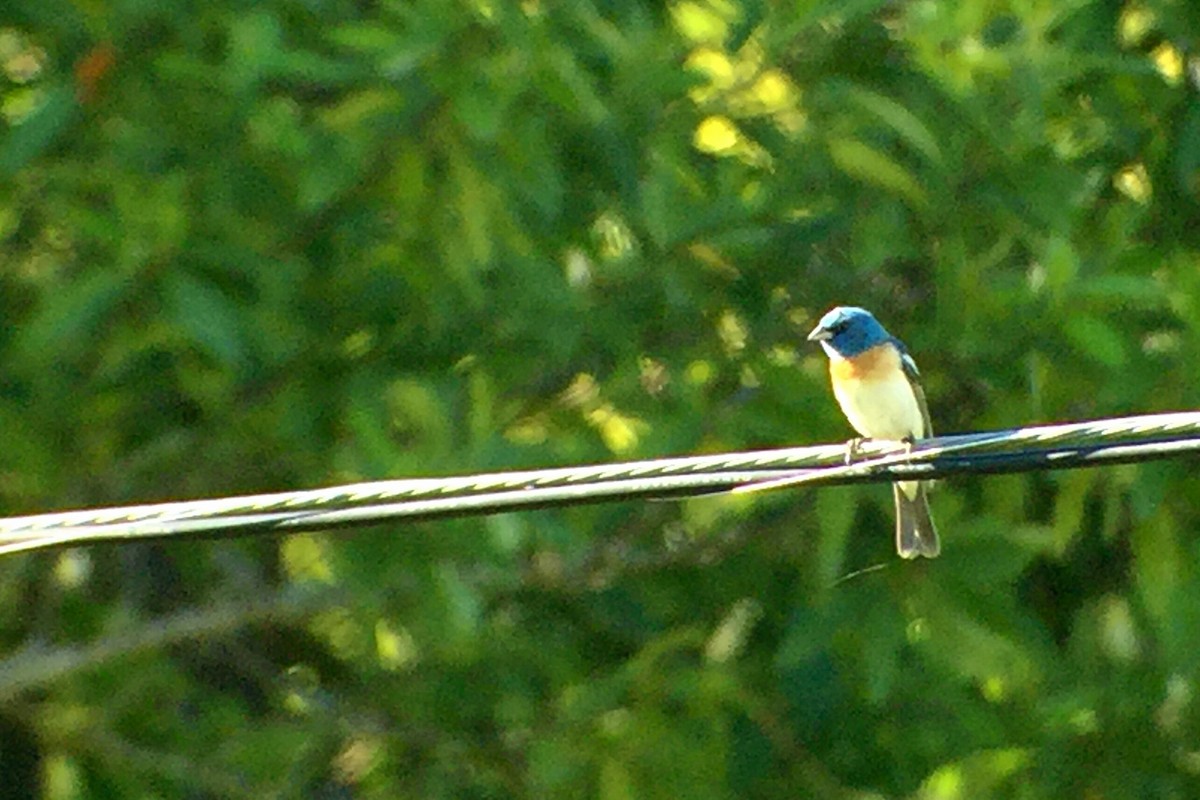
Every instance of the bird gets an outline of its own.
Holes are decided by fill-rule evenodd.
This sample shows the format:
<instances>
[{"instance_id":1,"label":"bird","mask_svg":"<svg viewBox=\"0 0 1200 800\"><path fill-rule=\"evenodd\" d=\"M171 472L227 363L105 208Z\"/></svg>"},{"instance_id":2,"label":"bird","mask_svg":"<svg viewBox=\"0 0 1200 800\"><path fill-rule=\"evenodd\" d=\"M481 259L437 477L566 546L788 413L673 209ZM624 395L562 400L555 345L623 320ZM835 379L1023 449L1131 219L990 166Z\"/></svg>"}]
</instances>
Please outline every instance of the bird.
<instances>
[{"instance_id":1,"label":"bird","mask_svg":"<svg viewBox=\"0 0 1200 800\"><path fill-rule=\"evenodd\" d=\"M837 306L827 312L806 338L819 343L829 358L829 369L834 396L850 424L862 437L911 443L933 435L927 404L916 365L903 343L889 333L868 310L852 306ZM940 552L940 543L927 498L927 483L913 481L893 483L896 513L896 549L901 558L936 557ZM850 454L854 452L857 441L851 441Z\"/></svg>"}]
</instances>

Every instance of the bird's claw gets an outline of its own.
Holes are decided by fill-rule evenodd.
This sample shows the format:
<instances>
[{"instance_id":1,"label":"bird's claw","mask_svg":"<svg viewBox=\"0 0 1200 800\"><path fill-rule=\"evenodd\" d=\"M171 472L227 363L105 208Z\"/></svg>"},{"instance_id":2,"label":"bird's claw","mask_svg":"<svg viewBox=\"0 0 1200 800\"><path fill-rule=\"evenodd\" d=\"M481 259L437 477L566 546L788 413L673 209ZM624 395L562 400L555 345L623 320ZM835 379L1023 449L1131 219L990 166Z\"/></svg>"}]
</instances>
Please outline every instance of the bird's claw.
<instances>
[{"instance_id":1,"label":"bird's claw","mask_svg":"<svg viewBox=\"0 0 1200 800\"><path fill-rule=\"evenodd\" d=\"M850 466L861 452L862 446L866 440L862 437L856 437L846 442L845 466Z\"/></svg>"}]
</instances>

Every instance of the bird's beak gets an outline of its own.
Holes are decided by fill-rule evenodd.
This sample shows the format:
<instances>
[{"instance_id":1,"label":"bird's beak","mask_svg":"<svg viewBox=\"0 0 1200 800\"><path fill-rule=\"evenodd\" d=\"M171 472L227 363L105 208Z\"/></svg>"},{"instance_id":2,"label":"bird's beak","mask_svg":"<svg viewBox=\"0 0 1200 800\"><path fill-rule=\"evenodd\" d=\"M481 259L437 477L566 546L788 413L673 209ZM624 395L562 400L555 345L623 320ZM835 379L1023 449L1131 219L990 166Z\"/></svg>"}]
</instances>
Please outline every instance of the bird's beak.
<instances>
[{"instance_id":1,"label":"bird's beak","mask_svg":"<svg viewBox=\"0 0 1200 800\"><path fill-rule=\"evenodd\" d=\"M832 334L829 330L818 325L807 335L807 340L810 341L816 342L828 340L832 338Z\"/></svg>"}]
</instances>

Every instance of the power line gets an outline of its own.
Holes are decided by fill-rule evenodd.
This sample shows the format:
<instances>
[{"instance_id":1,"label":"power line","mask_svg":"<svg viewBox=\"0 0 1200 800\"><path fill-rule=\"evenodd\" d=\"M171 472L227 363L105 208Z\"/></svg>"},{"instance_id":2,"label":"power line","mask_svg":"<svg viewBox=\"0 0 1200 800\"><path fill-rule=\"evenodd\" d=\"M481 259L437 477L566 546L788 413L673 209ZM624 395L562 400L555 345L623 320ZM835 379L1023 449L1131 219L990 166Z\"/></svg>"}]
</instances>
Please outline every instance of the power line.
<instances>
[{"instance_id":1,"label":"power line","mask_svg":"<svg viewBox=\"0 0 1200 800\"><path fill-rule=\"evenodd\" d=\"M852 464L846 464L847 445L837 444L572 467L501 472L462 476L389 480L304 491L42 514L0 519L0 555L93 542L294 532L469 515L631 499L692 497L731 491L750 492L794 486L941 478L954 475L1074 468L1165 458L1200 451L1200 412L1180 412L938 437L909 446L898 442L864 442Z\"/></svg>"}]
</instances>

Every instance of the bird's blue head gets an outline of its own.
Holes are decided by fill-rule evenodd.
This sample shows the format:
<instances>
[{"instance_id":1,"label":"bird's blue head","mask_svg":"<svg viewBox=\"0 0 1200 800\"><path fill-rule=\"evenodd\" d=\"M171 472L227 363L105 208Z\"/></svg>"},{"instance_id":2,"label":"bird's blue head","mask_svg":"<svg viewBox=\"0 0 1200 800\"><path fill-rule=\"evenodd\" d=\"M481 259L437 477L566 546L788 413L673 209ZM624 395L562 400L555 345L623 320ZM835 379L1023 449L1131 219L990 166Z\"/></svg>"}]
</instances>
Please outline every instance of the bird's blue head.
<instances>
[{"instance_id":1,"label":"bird's blue head","mask_svg":"<svg viewBox=\"0 0 1200 800\"><path fill-rule=\"evenodd\" d=\"M810 341L818 341L830 355L835 354L844 357L853 357L885 342L895 341L872 314L864 309L855 307L838 306L827 312L806 338Z\"/></svg>"}]
</instances>

